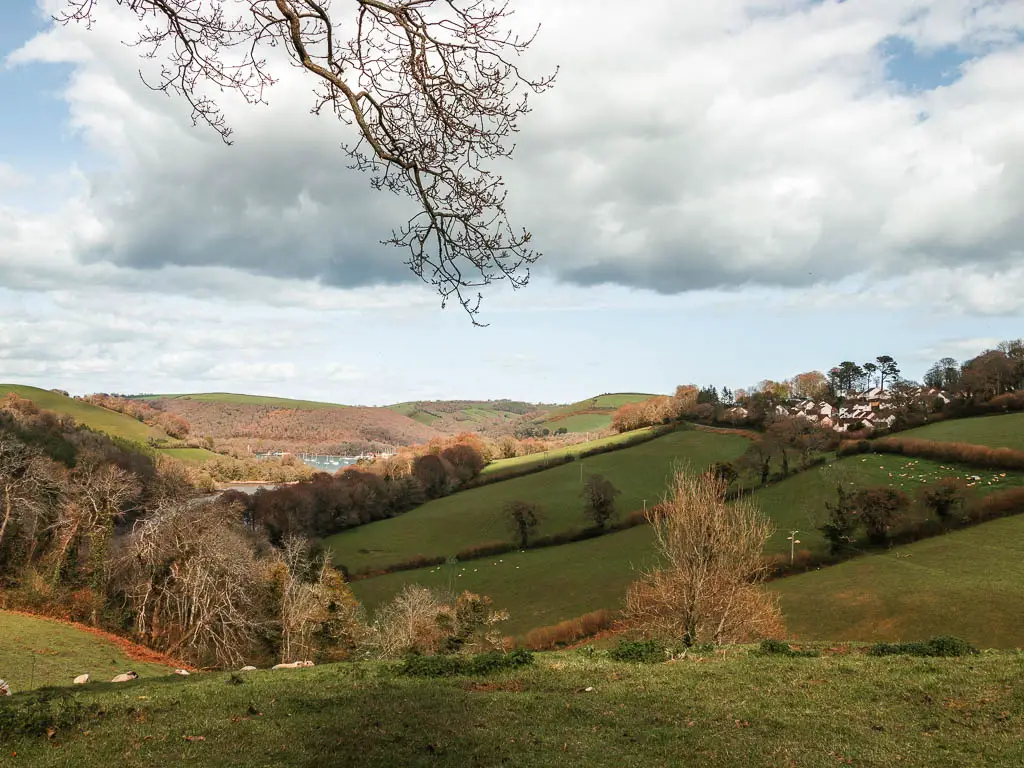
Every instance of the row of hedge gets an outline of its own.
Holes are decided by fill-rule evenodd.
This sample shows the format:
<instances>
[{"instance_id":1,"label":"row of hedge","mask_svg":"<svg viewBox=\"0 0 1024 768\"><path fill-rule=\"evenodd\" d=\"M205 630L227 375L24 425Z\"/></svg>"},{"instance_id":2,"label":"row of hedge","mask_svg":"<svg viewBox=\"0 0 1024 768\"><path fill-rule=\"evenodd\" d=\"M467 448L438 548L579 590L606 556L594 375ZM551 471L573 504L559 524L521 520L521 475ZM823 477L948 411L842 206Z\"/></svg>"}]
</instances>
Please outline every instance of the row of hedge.
<instances>
[{"instance_id":1,"label":"row of hedge","mask_svg":"<svg viewBox=\"0 0 1024 768\"><path fill-rule=\"evenodd\" d=\"M866 453L882 453L911 456L949 462L957 462L984 468L999 469L1024 470L1024 451L1019 451L1008 448L995 448L973 444L910 438L884 437L873 440L844 441L837 450L838 457Z\"/></svg>"}]
</instances>

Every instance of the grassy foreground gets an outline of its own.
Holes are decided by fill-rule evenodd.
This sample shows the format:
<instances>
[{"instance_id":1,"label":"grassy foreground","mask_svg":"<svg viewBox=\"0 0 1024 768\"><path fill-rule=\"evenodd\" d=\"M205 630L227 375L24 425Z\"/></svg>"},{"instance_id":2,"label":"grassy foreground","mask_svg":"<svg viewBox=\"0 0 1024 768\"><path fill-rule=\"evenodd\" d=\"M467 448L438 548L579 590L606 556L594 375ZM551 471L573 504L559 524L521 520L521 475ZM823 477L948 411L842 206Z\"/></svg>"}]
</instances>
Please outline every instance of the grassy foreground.
<instances>
[{"instance_id":1,"label":"grassy foreground","mask_svg":"<svg viewBox=\"0 0 1024 768\"><path fill-rule=\"evenodd\" d=\"M15 692L46 686L68 685L78 675L88 672L94 680L107 680L125 671L134 670L141 676L165 675L171 669L166 665L142 661L129 651L137 650L140 655L151 656L150 652L103 633L92 633L78 626L47 619L0 611L0 678L8 681Z\"/></svg>"},{"instance_id":2,"label":"grassy foreground","mask_svg":"<svg viewBox=\"0 0 1024 768\"><path fill-rule=\"evenodd\" d=\"M416 679L397 675L393 664L361 663L232 676L222 673L94 687L72 694L81 705L78 721L46 735L23 735L5 741L2 754L14 765L111 766L194 765L237 766L702 766L719 767L855 765L864 768L1024 765L1024 660L1019 654L997 653L954 659L871 658L856 654L792 659L760 656L753 650L733 648L720 653L666 664L631 665L571 651L540 656L533 667L485 678ZM0 704L13 710L30 707L22 696Z\"/></svg>"},{"instance_id":3,"label":"grassy foreground","mask_svg":"<svg viewBox=\"0 0 1024 768\"><path fill-rule=\"evenodd\" d=\"M925 439L983 445L995 448L1003 447L1018 450L1024 450L1024 413L1008 414L942 421L897 434L896 439L904 438Z\"/></svg>"}]
</instances>

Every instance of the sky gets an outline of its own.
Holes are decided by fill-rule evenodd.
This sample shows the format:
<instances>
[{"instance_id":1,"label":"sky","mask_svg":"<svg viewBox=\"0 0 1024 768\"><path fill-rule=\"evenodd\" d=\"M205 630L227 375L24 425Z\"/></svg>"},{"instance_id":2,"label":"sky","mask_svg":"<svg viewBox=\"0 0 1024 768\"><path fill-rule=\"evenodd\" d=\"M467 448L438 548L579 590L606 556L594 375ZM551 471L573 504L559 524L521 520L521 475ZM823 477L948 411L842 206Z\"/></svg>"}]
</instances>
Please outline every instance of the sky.
<instances>
[{"instance_id":1,"label":"sky","mask_svg":"<svg viewBox=\"0 0 1024 768\"><path fill-rule=\"evenodd\" d=\"M649 0L630 4L605 0L513 0L516 28L542 27L521 66L536 75L559 69L555 88L532 99L511 161L502 163L510 221L529 229L542 256L523 290L487 289L477 329L406 270L400 251L380 243L409 213L402 199L373 190L340 149L352 130L330 116L313 116L311 83L285 63L263 106L220 99L235 136L230 147L207 127L193 126L187 104L146 88L140 75L132 15L111 1L99 2L93 28L50 22L62 0L8 0L0 10L0 381L86 392L243 392L373 405L420 399L514 399L566 403L606 391L668 392L681 383L741 387L888 353L915 379L938 357L969 358L1002 340L1024 335L1024 4L1016 0ZM334 9L348 30L345 0Z\"/></svg>"}]
</instances>

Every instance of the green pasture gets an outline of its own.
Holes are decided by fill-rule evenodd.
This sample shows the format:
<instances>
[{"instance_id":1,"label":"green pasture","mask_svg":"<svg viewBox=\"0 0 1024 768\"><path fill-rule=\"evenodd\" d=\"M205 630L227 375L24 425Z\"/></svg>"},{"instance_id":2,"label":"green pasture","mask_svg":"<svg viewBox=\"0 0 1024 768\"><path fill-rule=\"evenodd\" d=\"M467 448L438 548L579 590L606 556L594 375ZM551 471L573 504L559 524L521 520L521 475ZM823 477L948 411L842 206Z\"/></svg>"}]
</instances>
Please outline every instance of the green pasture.
<instances>
[{"instance_id":1,"label":"green pasture","mask_svg":"<svg viewBox=\"0 0 1024 768\"><path fill-rule=\"evenodd\" d=\"M582 453L595 449L629 442L651 432L651 427L610 436L537 453L492 461L481 472L482 476L509 470L513 468L524 469L529 467L542 465L548 462L556 461L570 455L578 457Z\"/></svg>"},{"instance_id":2,"label":"green pasture","mask_svg":"<svg viewBox=\"0 0 1024 768\"><path fill-rule=\"evenodd\" d=\"M601 395L552 409L543 420L542 424L553 431L563 426L570 432L585 432L601 430L610 427L612 414L624 404L643 401L655 396L650 394L636 393L616 393Z\"/></svg>"},{"instance_id":3,"label":"green pasture","mask_svg":"<svg viewBox=\"0 0 1024 768\"><path fill-rule=\"evenodd\" d=\"M728 647L717 653L692 653L674 663L644 664L613 662L602 652L563 651L536 655L533 665L484 677L423 678L400 675L399 665L379 662L344 663L296 670L197 674L185 679L145 680L72 692L73 700L43 704L23 695L0 703L0 717L34 731L4 738L1 760L20 766L272 766L451 767L516 766L521 768L690 766L739 768L855 766L859 768L1016 768L1024 763L1024 656L996 650L971 658L872 658L857 650L806 659L762 655L753 647ZM46 710L68 713L48 734Z\"/></svg>"},{"instance_id":4,"label":"green pasture","mask_svg":"<svg viewBox=\"0 0 1024 768\"><path fill-rule=\"evenodd\" d=\"M132 660L114 643L104 636L95 635L73 625L47 619L0 611L0 679L6 680L14 692L47 686L70 685L75 677L88 673L94 681L109 681L112 677L133 669L141 676L167 675L169 667Z\"/></svg>"},{"instance_id":5,"label":"green pasture","mask_svg":"<svg viewBox=\"0 0 1024 768\"><path fill-rule=\"evenodd\" d=\"M159 449L160 453L185 462L202 464L217 458L223 458L220 454L201 448L169 448L167 449Z\"/></svg>"},{"instance_id":6,"label":"green pasture","mask_svg":"<svg viewBox=\"0 0 1024 768\"><path fill-rule=\"evenodd\" d=\"M798 530L799 548L819 552L826 551L826 544L818 528L825 523L827 516L826 502L835 502L837 483L851 489L882 486L894 487L914 497L921 487L945 477L959 477L975 484L967 492L974 497L1011 487L1024 485L1024 473L1006 473L999 471L974 469L961 465L887 454L873 454L847 457L824 466L808 470L755 493L754 497L762 511L771 517L776 529L768 548L769 552L787 552L789 548L788 536L791 530ZM973 476L982 477L978 482L966 480Z\"/></svg>"},{"instance_id":7,"label":"green pasture","mask_svg":"<svg viewBox=\"0 0 1024 768\"><path fill-rule=\"evenodd\" d=\"M576 461L554 468L458 493L430 502L398 517L362 526L329 537L325 543L333 550L335 562L345 564L351 571L382 567L420 555L438 556L453 555L464 548L495 540L512 541L502 513L506 502L517 500L539 503L544 517L537 533L542 535L586 527L581 492L587 474L602 474L619 489L618 508L624 513L661 500L674 465L685 462L700 470L715 461L736 459L745 449L749 441L737 436L689 430L675 432L638 445Z\"/></svg>"},{"instance_id":8,"label":"green pasture","mask_svg":"<svg viewBox=\"0 0 1024 768\"><path fill-rule=\"evenodd\" d=\"M93 405L48 390L22 385L0 384L0 397L8 393L13 393L23 398L31 400L40 408L72 417L77 423L112 436L143 443L150 437L166 437L162 431L123 414Z\"/></svg>"},{"instance_id":9,"label":"green pasture","mask_svg":"<svg viewBox=\"0 0 1024 768\"><path fill-rule=\"evenodd\" d=\"M981 647L1024 648L1024 515L997 520L833 566L773 582L770 587L780 593L788 632L794 636L809 639L877 641L901 641L942 634L955 634Z\"/></svg>"},{"instance_id":10,"label":"green pasture","mask_svg":"<svg viewBox=\"0 0 1024 768\"><path fill-rule=\"evenodd\" d=\"M456 595L465 590L490 597L497 608L507 609L511 615L503 630L514 637L536 627L549 625L603 608L618 608L625 596L626 589L642 570L654 564L653 531L647 526L640 526L593 539L533 550L397 573L355 581L351 585L357 598L371 613L410 583L437 589L449 595Z\"/></svg>"},{"instance_id":11,"label":"green pasture","mask_svg":"<svg viewBox=\"0 0 1024 768\"><path fill-rule=\"evenodd\" d=\"M514 635L601 608L616 609L638 570L654 563L653 537L649 528L642 526L592 540L381 576L352 583L356 594L371 609L392 597L408 583L452 590L466 589L491 596L497 606L511 611L510 628ZM835 500L835 487L840 482L851 489L887 485L901 489L913 496L920 487L944 477L977 475L982 477L968 493L981 495L1024 484L1024 475L987 472L899 456L850 456L826 467L812 469L754 493L753 499L774 524L775 531L767 546L767 553L790 553L789 531L797 529L798 548L822 554L828 550L818 528L826 519L825 503ZM498 539L504 531L497 525L491 529ZM605 455L618 457L636 448ZM517 481L506 481L489 487L498 488ZM558 470L549 470L530 477L545 475ZM355 533L383 522L349 532ZM405 517L420 514L417 509ZM336 561L346 561L336 553Z\"/></svg>"},{"instance_id":12,"label":"green pasture","mask_svg":"<svg viewBox=\"0 0 1024 768\"><path fill-rule=\"evenodd\" d=\"M1002 447L1024 451L1024 412L1010 414L978 417L942 421L896 434L895 439L915 438L989 446L995 448Z\"/></svg>"}]
</instances>

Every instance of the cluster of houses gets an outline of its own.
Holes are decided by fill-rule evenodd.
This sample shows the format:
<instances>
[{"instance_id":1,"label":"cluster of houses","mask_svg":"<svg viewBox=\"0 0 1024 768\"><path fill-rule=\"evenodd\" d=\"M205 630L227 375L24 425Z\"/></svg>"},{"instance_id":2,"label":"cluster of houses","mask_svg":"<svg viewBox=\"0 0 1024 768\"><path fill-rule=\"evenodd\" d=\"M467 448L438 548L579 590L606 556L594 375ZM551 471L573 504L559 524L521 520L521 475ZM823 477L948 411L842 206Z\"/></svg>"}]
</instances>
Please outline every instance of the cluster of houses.
<instances>
[{"instance_id":1,"label":"cluster of houses","mask_svg":"<svg viewBox=\"0 0 1024 768\"><path fill-rule=\"evenodd\" d=\"M775 406L776 415L804 419L839 432L854 431L864 429L871 431L890 428L896 419L897 408L892 399L892 392L876 387L862 392L851 392L843 400L842 406L835 406L827 402L805 399ZM949 404L949 397L941 390L930 388L918 388L906 392L911 398L928 401L940 400ZM747 409L737 405L726 413L734 419L741 420L747 417Z\"/></svg>"}]
</instances>

